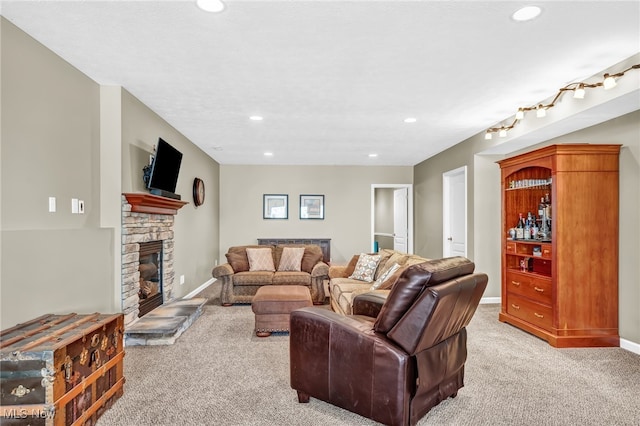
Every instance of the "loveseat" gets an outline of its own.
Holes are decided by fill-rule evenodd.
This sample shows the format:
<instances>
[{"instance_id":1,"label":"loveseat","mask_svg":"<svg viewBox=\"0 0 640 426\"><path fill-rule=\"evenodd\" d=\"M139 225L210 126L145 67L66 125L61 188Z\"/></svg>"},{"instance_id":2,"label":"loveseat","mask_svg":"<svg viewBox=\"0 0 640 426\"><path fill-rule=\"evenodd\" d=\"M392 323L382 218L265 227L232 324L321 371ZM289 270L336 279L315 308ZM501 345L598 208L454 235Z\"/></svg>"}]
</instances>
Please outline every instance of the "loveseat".
<instances>
[{"instance_id":1,"label":"loveseat","mask_svg":"<svg viewBox=\"0 0 640 426\"><path fill-rule=\"evenodd\" d=\"M217 266L212 269L212 276L222 281L221 302L222 306L229 306L235 303L251 303L254 295L261 286L270 285L299 285L309 287L313 304L321 304L325 302L324 281L328 276L328 265L322 261L323 255L321 248L316 245L304 245L289 244L285 245L247 245L230 247L225 255L228 262Z\"/></svg>"},{"instance_id":2,"label":"loveseat","mask_svg":"<svg viewBox=\"0 0 640 426\"><path fill-rule=\"evenodd\" d=\"M329 288L331 308L336 312L345 315L353 314L352 304L355 297L361 294L370 292L377 293L381 296L386 296L393 285L405 269L412 265L418 264L430 260L419 256L408 254L389 249L382 249L377 253L354 255L347 265L332 265L329 269Z\"/></svg>"},{"instance_id":3,"label":"loveseat","mask_svg":"<svg viewBox=\"0 0 640 426\"><path fill-rule=\"evenodd\" d=\"M387 298L379 298L382 304L374 309L375 297L362 302L371 293L355 296L353 305L354 315L343 315L324 309L308 307L292 311L290 319L290 382L301 403L308 402L312 396L384 424L393 425L414 425L432 408L449 397L456 397L459 389L464 386L464 367L467 357L467 326L475 312L487 284L487 274L473 272L475 265L466 258L453 257L429 261L406 268L388 293ZM455 418L455 405L451 403L448 408Z\"/></svg>"}]
</instances>

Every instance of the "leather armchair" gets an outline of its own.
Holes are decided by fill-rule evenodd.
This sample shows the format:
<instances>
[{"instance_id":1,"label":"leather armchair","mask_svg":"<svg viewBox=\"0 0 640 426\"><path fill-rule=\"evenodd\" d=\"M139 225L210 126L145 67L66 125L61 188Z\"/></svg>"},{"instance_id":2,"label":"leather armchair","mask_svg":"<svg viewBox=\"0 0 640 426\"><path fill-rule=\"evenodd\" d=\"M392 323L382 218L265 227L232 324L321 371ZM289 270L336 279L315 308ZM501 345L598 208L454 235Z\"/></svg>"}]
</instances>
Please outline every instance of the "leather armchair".
<instances>
[{"instance_id":1,"label":"leather armchair","mask_svg":"<svg viewBox=\"0 0 640 426\"><path fill-rule=\"evenodd\" d=\"M464 365L467 357L466 344L466 327L474 314L487 284L487 274L473 273L474 264L467 259L458 257L431 261L412 266L405 270L385 300L377 297L364 301L362 314L346 316L317 307L305 308L293 311L290 318L290 363L291 387L297 391L299 402L308 402L311 396L382 423L393 425L413 425L433 407L446 398L456 396L459 389L463 387ZM383 303L376 317L367 316L367 312L377 312L376 300Z\"/></svg>"}]
</instances>

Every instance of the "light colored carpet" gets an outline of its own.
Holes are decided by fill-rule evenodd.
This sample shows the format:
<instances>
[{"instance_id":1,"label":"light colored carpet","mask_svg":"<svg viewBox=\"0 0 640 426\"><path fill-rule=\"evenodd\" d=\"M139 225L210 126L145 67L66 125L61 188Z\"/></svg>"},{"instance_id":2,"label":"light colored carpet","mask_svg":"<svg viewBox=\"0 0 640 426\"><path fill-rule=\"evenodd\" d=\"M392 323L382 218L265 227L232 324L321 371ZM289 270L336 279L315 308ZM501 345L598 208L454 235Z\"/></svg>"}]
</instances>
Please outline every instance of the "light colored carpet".
<instances>
[{"instance_id":1,"label":"light colored carpet","mask_svg":"<svg viewBox=\"0 0 640 426\"><path fill-rule=\"evenodd\" d=\"M215 283L198 296L210 297L203 314L172 346L127 348L124 361L126 381L124 396L98 420L98 426L125 425L371 425L377 423L313 398L309 404L298 404L296 393L289 385L289 334L272 335L268 338L258 338L253 333L253 314L249 305L219 307L219 288ZM468 328L468 357L465 373L465 385L454 399L449 399L434 408L420 421L422 425L640 425L640 356L619 348L575 349L555 349L539 339L497 320L499 305L481 305Z\"/></svg>"}]
</instances>

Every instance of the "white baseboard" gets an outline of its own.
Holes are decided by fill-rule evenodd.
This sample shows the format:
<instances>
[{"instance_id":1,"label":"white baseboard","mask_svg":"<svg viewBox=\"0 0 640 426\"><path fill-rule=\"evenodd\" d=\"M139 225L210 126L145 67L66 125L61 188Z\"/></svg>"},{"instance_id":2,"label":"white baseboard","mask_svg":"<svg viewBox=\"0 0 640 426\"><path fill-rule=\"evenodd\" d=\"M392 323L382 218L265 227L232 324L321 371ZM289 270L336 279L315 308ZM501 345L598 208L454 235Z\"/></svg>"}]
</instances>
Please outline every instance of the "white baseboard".
<instances>
[{"instance_id":1,"label":"white baseboard","mask_svg":"<svg viewBox=\"0 0 640 426\"><path fill-rule=\"evenodd\" d=\"M480 304L500 304L501 302L501 297L485 297L481 298Z\"/></svg>"},{"instance_id":2,"label":"white baseboard","mask_svg":"<svg viewBox=\"0 0 640 426\"><path fill-rule=\"evenodd\" d=\"M182 298L185 299L190 299L192 298L201 292L206 288L216 281L216 279L215 278L211 278L200 286L189 293Z\"/></svg>"},{"instance_id":3,"label":"white baseboard","mask_svg":"<svg viewBox=\"0 0 640 426\"><path fill-rule=\"evenodd\" d=\"M620 339L620 348L624 349L637 354L640 355L640 344L628 340L622 339Z\"/></svg>"}]
</instances>

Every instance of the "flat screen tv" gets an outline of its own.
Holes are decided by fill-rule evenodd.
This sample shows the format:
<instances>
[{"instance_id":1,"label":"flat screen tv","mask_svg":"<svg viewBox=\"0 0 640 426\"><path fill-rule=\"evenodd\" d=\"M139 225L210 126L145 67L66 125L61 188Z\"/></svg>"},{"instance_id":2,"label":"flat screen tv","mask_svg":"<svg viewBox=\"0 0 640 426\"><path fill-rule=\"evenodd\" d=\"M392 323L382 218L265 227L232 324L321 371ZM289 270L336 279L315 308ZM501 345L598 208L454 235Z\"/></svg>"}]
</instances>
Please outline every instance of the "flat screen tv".
<instances>
[{"instance_id":1,"label":"flat screen tv","mask_svg":"<svg viewBox=\"0 0 640 426\"><path fill-rule=\"evenodd\" d=\"M148 190L149 188L152 194L160 195L178 199L181 197L175 193L182 157L182 153L161 138L159 138L154 158L152 163L149 177L146 181Z\"/></svg>"}]
</instances>

